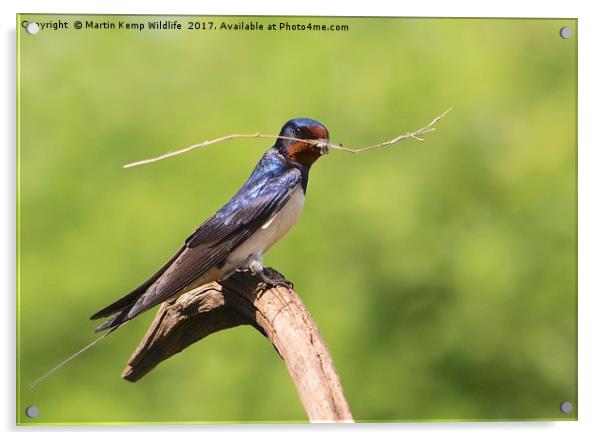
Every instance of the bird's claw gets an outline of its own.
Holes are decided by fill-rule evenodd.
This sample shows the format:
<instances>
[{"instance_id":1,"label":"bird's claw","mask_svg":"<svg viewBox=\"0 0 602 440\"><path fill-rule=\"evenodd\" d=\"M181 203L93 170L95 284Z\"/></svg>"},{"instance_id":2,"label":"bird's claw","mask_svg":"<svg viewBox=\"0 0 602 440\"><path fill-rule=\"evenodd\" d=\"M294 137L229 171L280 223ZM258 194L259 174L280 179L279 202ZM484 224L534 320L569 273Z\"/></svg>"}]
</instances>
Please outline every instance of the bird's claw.
<instances>
[{"instance_id":1,"label":"bird's claw","mask_svg":"<svg viewBox=\"0 0 602 440\"><path fill-rule=\"evenodd\" d=\"M293 289L293 283L287 280L279 273L275 271L270 271L269 275L265 269L262 271L257 273L261 280L261 284L262 290L267 290L271 288L281 286L289 289Z\"/></svg>"},{"instance_id":2,"label":"bird's claw","mask_svg":"<svg viewBox=\"0 0 602 440\"><path fill-rule=\"evenodd\" d=\"M265 291L275 287L284 287L288 289L293 289L294 284L286 279L278 272L270 268L264 268L259 271L254 271L249 268L241 268L236 270L237 272L246 273L259 278L260 280L257 285L258 291Z\"/></svg>"}]
</instances>

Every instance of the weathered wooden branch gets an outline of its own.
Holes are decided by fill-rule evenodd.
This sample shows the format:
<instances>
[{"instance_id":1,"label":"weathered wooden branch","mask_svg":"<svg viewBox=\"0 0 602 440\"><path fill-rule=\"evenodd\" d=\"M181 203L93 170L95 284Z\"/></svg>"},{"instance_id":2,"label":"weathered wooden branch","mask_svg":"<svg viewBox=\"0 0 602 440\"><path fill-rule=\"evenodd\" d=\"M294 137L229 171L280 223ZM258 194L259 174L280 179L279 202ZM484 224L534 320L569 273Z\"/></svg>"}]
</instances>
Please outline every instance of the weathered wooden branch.
<instances>
[{"instance_id":1,"label":"weathered wooden branch","mask_svg":"<svg viewBox=\"0 0 602 440\"><path fill-rule=\"evenodd\" d=\"M160 363L194 343L215 332L244 324L253 326L269 340L282 358L296 387L310 421L353 421L351 413L330 354L313 319L295 291L282 286L266 289L260 279L246 272L235 274L221 284L214 283L203 286L181 296L177 299L162 305L148 331L130 359L122 375L125 380L136 382ZM280 275L272 269L267 269L274 277Z\"/></svg>"}]
</instances>

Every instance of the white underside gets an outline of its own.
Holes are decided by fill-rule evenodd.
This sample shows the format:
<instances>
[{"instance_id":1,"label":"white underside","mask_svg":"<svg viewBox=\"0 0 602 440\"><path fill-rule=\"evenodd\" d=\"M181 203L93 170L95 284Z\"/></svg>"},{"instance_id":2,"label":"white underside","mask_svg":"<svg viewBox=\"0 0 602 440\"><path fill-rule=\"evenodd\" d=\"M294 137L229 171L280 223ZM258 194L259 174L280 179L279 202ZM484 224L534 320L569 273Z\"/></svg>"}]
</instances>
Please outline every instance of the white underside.
<instances>
[{"instance_id":1,"label":"white underside","mask_svg":"<svg viewBox=\"0 0 602 440\"><path fill-rule=\"evenodd\" d=\"M252 269L256 269L261 267L263 254L286 234L298 220L304 203L304 194L300 184L294 191L289 201L256 232L238 247L228 256L224 268L224 272L226 275L237 269L249 267L250 264Z\"/></svg>"}]
</instances>

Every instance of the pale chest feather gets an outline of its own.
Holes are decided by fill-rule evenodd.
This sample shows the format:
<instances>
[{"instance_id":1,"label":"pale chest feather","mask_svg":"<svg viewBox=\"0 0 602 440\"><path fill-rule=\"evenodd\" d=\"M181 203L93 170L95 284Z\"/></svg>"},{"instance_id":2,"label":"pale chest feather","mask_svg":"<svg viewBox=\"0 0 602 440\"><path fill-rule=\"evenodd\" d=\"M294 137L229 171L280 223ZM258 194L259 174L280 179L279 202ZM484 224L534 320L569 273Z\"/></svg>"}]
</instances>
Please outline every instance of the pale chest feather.
<instances>
[{"instance_id":1,"label":"pale chest feather","mask_svg":"<svg viewBox=\"0 0 602 440\"><path fill-rule=\"evenodd\" d=\"M227 265L236 265L245 261L250 254L257 254L261 255L265 252L285 235L299 219L305 198L302 187L298 186L287 203L248 239L232 252L227 260Z\"/></svg>"}]
</instances>

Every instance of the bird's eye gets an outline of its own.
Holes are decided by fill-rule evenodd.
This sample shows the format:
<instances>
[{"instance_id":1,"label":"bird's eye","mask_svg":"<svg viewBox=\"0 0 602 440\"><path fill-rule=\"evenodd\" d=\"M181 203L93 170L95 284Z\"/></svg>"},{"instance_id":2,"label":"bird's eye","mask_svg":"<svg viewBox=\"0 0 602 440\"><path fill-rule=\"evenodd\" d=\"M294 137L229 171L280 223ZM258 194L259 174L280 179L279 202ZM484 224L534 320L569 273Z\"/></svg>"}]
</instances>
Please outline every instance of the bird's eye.
<instances>
[{"instance_id":1,"label":"bird's eye","mask_svg":"<svg viewBox=\"0 0 602 440\"><path fill-rule=\"evenodd\" d=\"M299 137L301 136L303 132L301 128L299 127L294 127L293 132L295 137Z\"/></svg>"}]
</instances>

